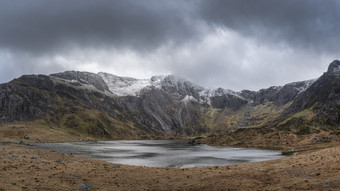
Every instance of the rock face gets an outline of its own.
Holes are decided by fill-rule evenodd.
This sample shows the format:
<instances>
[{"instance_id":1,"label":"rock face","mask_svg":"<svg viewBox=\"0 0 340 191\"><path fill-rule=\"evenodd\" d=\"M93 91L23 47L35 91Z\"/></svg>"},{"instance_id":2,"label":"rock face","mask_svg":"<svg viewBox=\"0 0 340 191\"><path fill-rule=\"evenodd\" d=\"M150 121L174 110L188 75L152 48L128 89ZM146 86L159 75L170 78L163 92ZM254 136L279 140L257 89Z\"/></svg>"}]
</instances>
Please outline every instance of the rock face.
<instances>
[{"instance_id":1,"label":"rock face","mask_svg":"<svg viewBox=\"0 0 340 191\"><path fill-rule=\"evenodd\" d=\"M337 68L340 67L340 61L335 60L331 63L327 71L317 80L305 91L298 95L290 107L286 110L284 114L288 115L300 112L304 110L312 107L316 114L316 120L320 123L327 124L331 124L337 126L340 122L340 117L339 119L340 111L340 70Z\"/></svg>"},{"instance_id":2,"label":"rock face","mask_svg":"<svg viewBox=\"0 0 340 191\"><path fill-rule=\"evenodd\" d=\"M328 73L339 73L340 71L340 61L336 60L334 60L329 66L327 72Z\"/></svg>"},{"instance_id":3,"label":"rock face","mask_svg":"<svg viewBox=\"0 0 340 191\"><path fill-rule=\"evenodd\" d=\"M95 74L87 72L68 71L47 76L43 75L25 75L6 84L0 84L0 118L1 122L9 123L17 121L31 121L39 119L60 127L64 127L79 131L83 131L97 137L106 137L110 138L134 132L138 134L151 135L198 135L209 131L243 127L257 127L274 125L286 121L296 114L307 110L314 115L310 117L314 123L330 124L334 126L339 124L340 92L340 61L333 61L326 72L319 79L290 83L280 87L275 86L257 91L244 90L240 92L220 88L213 90L205 89L182 78L173 75L165 76L155 76L149 79L140 79L121 77L106 73Z\"/></svg>"},{"instance_id":4,"label":"rock face","mask_svg":"<svg viewBox=\"0 0 340 191\"><path fill-rule=\"evenodd\" d=\"M52 77L56 77L60 79L60 80L64 80L68 82L73 85L78 86L92 86L101 91L109 91L108 85L107 85L101 77L100 75L87 72L70 71L66 71L66 72L54 74L51 74Z\"/></svg>"},{"instance_id":5,"label":"rock face","mask_svg":"<svg viewBox=\"0 0 340 191\"><path fill-rule=\"evenodd\" d=\"M48 90L51 86L50 85L51 82L48 77L44 76L24 76L20 79L29 82L23 86L19 86L14 83L0 85L0 120L8 122L31 120L42 118L52 109L51 103L45 95L41 94L30 87ZM30 79L40 79L38 80L32 80Z\"/></svg>"}]
</instances>

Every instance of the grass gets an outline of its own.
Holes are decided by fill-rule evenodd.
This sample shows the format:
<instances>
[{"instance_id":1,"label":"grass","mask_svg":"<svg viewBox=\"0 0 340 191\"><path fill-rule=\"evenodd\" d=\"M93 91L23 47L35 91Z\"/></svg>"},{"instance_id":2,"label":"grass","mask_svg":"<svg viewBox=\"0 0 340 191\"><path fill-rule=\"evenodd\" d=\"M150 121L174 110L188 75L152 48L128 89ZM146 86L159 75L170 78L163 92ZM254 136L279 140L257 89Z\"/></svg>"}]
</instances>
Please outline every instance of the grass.
<instances>
[{"instance_id":1,"label":"grass","mask_svg":"<svg viewBox=\"0 0 340 191\"><path fill-rule=\"evenodd\" d=\"M281 126L286 124L291 121L295 119L303 119L307 121L311 121L315 115L314 110L313 112L314 108L319 104L317 103L316 103L310 107L291 116L286 119L279 124Z\"/></svg>"},{"instance_id":2,"label":"grass","mask_svg":"<svg viewBox=\"0 0 340 191\"><path fill-rule=\"evenodd\" d=\"M0 124L0 134L1 142L16 142L20 141L29 142L58 142L75 141L79 140L79 136L74 136L56 127L51 126L42 120L38 120L30 122L20 122L9 124ZM24 138L25 135L28 135L29 139Z\"/></svg>"},{"instance_id":3,"label":"grass","mask_svg":"<svg viewBox=\"0 0 340 191\"><path fill-rule=\"evenodd\" d=\"M209 110L204 113L204 121L206 126L211 130L216 132L217 131L224 132L228 130L242 128L252 128L261 127L267 123L280 116L283 111L291 105L291 102L287 103L288 104L282 106L278 106L271 102L267 102L256 106L247 105L243 107L236 111L226 108L222 110L217 109L209 108Z\"/></svg>"}]
</instances>

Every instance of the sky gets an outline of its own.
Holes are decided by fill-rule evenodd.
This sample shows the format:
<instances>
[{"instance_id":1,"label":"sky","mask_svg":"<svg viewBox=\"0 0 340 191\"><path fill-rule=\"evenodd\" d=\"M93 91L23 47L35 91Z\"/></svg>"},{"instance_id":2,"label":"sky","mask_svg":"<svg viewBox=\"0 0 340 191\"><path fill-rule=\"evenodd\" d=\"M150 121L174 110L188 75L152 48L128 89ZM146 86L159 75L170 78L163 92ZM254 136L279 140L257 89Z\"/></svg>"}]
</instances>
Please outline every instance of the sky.
<instances>
[{"instance_id":1,"label":"sky","mask_svg":"<svg viewBox=\"0 0 340 191\"><path fill-rule=\"evenodd\" d=\"M333 60L340 59L340 1L335 0L191 0L52 0L0 0L0 83L4 83L25 74L48 74L70 70L94 72L106 72L121 76L140 78L150 78L151 76L172 74L180 76L206 88L223 88L235 90L249 89L256 90L275 85L283 85L290 82L312 79L321 76Z\"/></svg>"}]
</instances>

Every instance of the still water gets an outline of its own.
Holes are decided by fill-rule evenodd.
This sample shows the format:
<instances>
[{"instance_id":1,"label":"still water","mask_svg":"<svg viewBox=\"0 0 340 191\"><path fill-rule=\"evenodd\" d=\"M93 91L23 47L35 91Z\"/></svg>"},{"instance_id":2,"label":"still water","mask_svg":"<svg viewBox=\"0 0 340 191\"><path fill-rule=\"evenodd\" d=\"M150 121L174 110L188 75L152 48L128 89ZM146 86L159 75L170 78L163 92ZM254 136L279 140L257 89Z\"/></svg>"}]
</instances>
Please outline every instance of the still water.
<instances>
[{"instance_id":1,"label":"still water","mask_svg":"<svg viewBox=\"0 0 340 191\"><path fill-rule=\"evenodd\" d=\"M58 152L63 153L92 158L114 163L140 166L159 167L178 167L185 168L192 167L217 166L233 164L268 160L282 158L281 151L266 150L249 148L240 148L200 145L190 145L183 141L165 140L125 140L123 141L87 142L63 143L39 143L33 144L34 146L51 150Z\"/></svg>"}]
</instances>

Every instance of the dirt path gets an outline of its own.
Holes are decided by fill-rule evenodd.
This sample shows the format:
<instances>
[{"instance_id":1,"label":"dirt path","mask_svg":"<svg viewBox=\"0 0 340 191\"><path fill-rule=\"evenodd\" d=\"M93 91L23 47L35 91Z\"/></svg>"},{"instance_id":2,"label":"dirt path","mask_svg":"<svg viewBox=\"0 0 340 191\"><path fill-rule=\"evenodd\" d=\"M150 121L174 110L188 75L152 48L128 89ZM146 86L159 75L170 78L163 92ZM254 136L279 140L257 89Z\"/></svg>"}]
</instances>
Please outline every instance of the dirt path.
<instances>
[{"instance_id":1,"label":"dirt path","mask_svg":"<svg viewBox=\"0 0 340 191\"><path fill-rule=\"evenodd\" d=\"M192 168L188 169L168 168L155 168L118 165L100 161L78 157L65 155L49 151L29 147L24 145L10 144L0 145L0 190L78 190L79 186L85 188L87 187L84 183L90 183L92 190L299 190L340 190L340 147L336 147L313 151L305 152L298 155L276 160L219 167Z\"/></svg>"}]
</instances>

